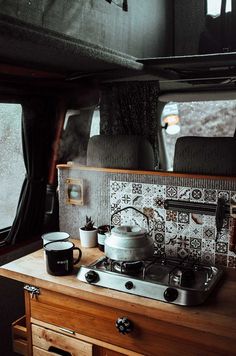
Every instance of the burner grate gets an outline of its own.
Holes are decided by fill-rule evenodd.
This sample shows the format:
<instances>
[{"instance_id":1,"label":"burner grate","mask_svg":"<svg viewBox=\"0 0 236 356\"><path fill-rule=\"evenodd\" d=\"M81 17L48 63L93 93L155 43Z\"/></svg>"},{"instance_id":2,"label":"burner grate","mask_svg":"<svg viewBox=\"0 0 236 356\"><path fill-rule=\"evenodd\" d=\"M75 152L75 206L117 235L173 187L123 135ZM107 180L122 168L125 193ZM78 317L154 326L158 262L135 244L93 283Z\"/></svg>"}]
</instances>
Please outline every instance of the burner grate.
<instances>
[{"instance_id":1,"label":"burner grate","mask_svg":"<svg viewBox=\"0 0 236 356\"><path fill-rule=\"evenodd\" d=\"M163 257L156 257L148 261L134 261L128 262L112 260L104 256L89 266L81 266L77 276L79 280L99 286L113 289L124 292L158 300L172 303L180 305L194 305L203 303L207 297L212 291L217 283L223 275L223 271L213 266L205 266L190 260L182 260ZM89 278L86 278L87 274L89 274Z\"/></svg>"}]
</instances>

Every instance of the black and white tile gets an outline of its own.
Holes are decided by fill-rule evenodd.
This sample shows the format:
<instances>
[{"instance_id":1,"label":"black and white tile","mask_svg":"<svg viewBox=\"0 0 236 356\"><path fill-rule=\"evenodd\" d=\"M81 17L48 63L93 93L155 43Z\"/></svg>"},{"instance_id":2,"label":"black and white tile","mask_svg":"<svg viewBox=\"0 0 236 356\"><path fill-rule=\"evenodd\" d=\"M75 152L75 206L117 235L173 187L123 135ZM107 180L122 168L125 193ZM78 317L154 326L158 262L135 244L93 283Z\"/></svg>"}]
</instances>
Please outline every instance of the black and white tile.
<instances>
[{"instance_id":1,"label":"black and white tile","mask_svg":"<svg viewBox=\"0 0 236 356\"><path fill-rule=\"evenodd\" d=\"M166 199L169 199L178 198L178 187L176 186L166 186Z\"/></svg>"},{"instance_id":2,"label":"black and white tile","mask_svg":"<svg viewBox=\"0 0 236 356\"><path fill-rule=\"evenodd\" d=\"M215 239L216 235L216 229L213 227L204 226L203 229L203 237L204 239L208 239L210 240Z\"/></svg>"},{"instance_id":3,"label":"black and white tile","mask_svg":"<svg viewBox=\"0 0 236 356\"><path fill-rule=\"evenodd\" d=\"M227 242L223 242L217 241L215 247L215 252L221 254L227 254L228 250L228 244Z\"/></svg>"},{"instance_id":4,"label":"black and white tile","mask_svg":"<svg viewBox=\"0 0 236 356\"><path fill-rule=\"evenodd\" d=\"M215 203L217 200L217 191L212 189L205 189L204 192L204 201L207 203Z\"/></svg>"},{"instance_id":5,"label":"black and white tile","mask_svg":"<svg viewBox=\"0 0 236 356\"><path fill-rule=\"evenodd\" d=\"M190 200L191 188L182 187L178 187L178 199L180 200L184 200L188 201Z\"/></svg>"},{"instance_id":6,"label":"black and white tile","mask_svg":"<svg viewBox=\"0 0 236 356\"><path fill-rule=\"evenodd\" d=\"M200 250L201 252L201 246L202 240L197 238L191 238L190 236L190 249L195 250Z\"/></svg>"},{"instance_id":7,"label":"black and white tile","mask_svg":"<svg viewBox=\"0 0 236 356\"><path fill-rule=\"evenodd\" d=\"M215 216L166 210L164 206L165 199L169 199L216 204L219 197L223 197L227 202L232 201L236 203L236 192L212 189L194 188L172 185L162 185L132 182L110 181L110 213L113 214L116 210L131 206L139 210L137 211L130 209L121 212L114 216L112 222L114 225L129 224L135 224L148 229L147 220L138 211L146 215L149 220L149 228L155 244L155 255L159 256L165 254L172 257L188 258L200 261L209 265L214 264L236 268L236 256L228 250L230 222L229 218L225 218L222 230L216 239Z\"/></svg>"},{"instance_id":8,"label":"black and white tile","mask_svg":"<svg viewBox=\"0 0 236 356\"><path fill-rule=\"evenodd\" d=\"M178 212L178 222L181 223L189 224L189 213L182 212Z\"/></svg>"},{"instance_id":9,"label":"black and white tile","mask_svg":"<svg viewBox=\"0 0 236 356\"><path fill-rule=\"evenodd\" d=\"M232 203L236 203L236 192L234 191L232 192L230 192L230 199Z\"/></svg>"},{"instance_id":10,"label":"black and white tile","mask_svg":"<svg viewBox=\"0 0 236 356\"><path fill-rule=\"evenodd\" d=\"M202 202L204 199L204 190L199 188L193 188L191 189L190 200L193 201Z\"/></svg>"},{"instance_id":11,"label":"black and white tile","mask_svg":"<svg viewBox=\"0 0 236 356\"><path fill-rule=\"evenodd\" d=\"M202 239L203 237L203 226L195 224L190 224L189 227L189 233L190 237L195 238L197 238Z\"/></svg>"}]
</instances>

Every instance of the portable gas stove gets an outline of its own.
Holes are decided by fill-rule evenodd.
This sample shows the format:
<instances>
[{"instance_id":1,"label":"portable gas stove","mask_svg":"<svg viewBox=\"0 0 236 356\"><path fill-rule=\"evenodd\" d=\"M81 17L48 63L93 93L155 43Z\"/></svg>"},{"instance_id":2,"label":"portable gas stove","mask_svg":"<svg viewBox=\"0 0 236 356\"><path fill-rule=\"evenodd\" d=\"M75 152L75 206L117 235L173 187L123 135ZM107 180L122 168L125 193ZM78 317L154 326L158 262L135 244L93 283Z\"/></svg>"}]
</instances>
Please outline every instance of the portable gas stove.
<instances>
[{"instance_id":1,"label":"portable gas stove","mask_svg":"<svg viewBox=\"0 0 236 356\"><path fill-rule=\"evenodd\" d=\"M112 260L104 256L88 266L81 266L77 275L78 279L84 282L98 286L108 288L161 301L186 306L202 304L207 298L223 275L223 271L213 266L207 266L188 260L181 260L169 258L155 258L150 261L125 262Z\"/></svg>"}]
</instances>

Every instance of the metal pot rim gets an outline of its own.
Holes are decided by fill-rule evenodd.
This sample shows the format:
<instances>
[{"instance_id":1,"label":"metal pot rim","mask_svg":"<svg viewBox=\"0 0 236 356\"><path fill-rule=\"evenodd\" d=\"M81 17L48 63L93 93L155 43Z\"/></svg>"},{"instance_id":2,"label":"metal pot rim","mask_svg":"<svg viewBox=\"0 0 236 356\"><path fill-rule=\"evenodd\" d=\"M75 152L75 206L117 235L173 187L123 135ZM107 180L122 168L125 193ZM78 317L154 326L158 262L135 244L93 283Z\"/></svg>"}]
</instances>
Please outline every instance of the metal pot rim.
<instances>
[{"instance_id":1,"label":"metal pot rim","mask_svg":"<svg viewBox=\"0 0 236 356\"><path fill-rule=\"evenodd\" d=\"M117 236L121 238L126 237L133 237L131 238L138 237L145 237L147 234L147 230L137 225L123 225L121 226L120 226L112 228L111 233L111 235Z\"/></svg>"}]
</instances>

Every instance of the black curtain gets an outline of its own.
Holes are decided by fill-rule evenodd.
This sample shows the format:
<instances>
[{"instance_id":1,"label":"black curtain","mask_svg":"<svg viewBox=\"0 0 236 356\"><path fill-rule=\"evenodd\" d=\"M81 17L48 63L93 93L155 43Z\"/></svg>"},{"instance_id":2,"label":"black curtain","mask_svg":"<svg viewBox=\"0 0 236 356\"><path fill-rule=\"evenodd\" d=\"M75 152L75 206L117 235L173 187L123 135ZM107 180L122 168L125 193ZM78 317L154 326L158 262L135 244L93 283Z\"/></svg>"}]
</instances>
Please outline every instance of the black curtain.
<instances>
[{"instance_id":1,"label":"black curtain","mask_svg":"<svg viewBox=\"0 0 236 356\"><path fill-rule=\"evenodd\" d=\"M109 84L103 86L101 93L100 114L101 118L100 125L100 133L106 135L137 135L144 136L149 140L153 147L155 158L156 167L158 167L158 128L160 125L158 119L158 99L160 91L159 85L157 81L151 81L145 82L143 81L125 82Z\"/></svg>"},{"instance_id":2,"label":"black curtain","mask_svg":"<svg viewBox=\"0 0 236 356\"><path fill-rule=\"evenodd\" d=\"M22 130L23 152L26 171L26 176L22 187L16 214L13 224L7 238L7 242L12 244L27 240L42 232L45 206L46 191L53 136L53 123L55 119L55 101L51 98L42 97L28 100L22 103Z\"/></svg>"}]
</instances>

